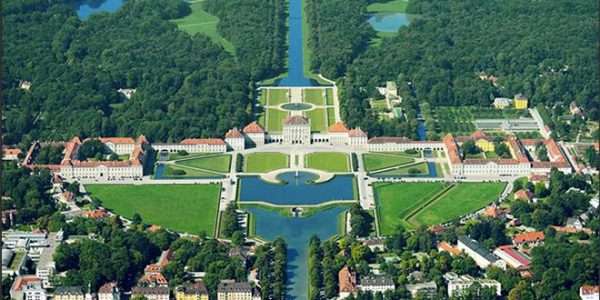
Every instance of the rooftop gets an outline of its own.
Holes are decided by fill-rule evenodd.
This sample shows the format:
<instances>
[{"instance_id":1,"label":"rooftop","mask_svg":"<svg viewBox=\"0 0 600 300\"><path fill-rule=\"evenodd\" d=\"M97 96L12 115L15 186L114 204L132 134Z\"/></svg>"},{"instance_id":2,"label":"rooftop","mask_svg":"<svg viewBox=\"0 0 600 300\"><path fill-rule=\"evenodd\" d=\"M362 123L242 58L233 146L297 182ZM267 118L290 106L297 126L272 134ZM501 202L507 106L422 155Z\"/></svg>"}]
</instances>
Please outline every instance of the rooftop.
<instances>
[{"instance_id":1,"label":"rooftop","mask_svg":"<svg viewBox=\"0 0 600 300\"><path fill-rule=\"evenodd\" d=\"M245 282L244 282L243 282L221 281L218 286L217 291L220 292L252 292L252 288L249 283Z\"/></svg>"},{"instance_id":2,"label":"rooftop","mask_svg":"<svg viewBox=\"0 0 600 300\"><path fill-rule=\"evenodd\" d=\"M243 128L243 132L248 133L263 133L265 132L264 128L255 121Z\"/></svg>"},{"instance_id":3,"label":"rooftop","mask_svg":"<svg viewBox=\"0 0 600 300\"><path fill-rule=\"evenodd\" d=\"M530 232L515 234L513 237L513 241L516 243L522 243L539 241L543 241L545 238L544 232L540 231L536 231L534 232Z\"/></svg>"},{"instance_id":4,"label":"rooftop","mask_svg":"<svg viewBox=\"0 0 600 300\"><path fill-rule=\"evenodd\" d=\"M336 122L336 123L330 126L328 130L330 132L347 132L349 131L347 127L341 122Z\"/></svg>"},{"instance_id":5,"label":"rooftop","mask_svg":"<svg viewBox=\"0 0 600 300\"><path fill-rule=\"evenodd\" d=\"M309 124L309 120L306 118L302 116L290 116L285 119L284 118L283 124L286 125L304 125Z\"/></svg>"},{"instance_id":6,"label":"rooftop","mask_svg":"<svg viewBox=\"0 0 600 300\"><path fill-rule=\"evenodd\" d=\"M461 235L458 240L467 247L481 256L490 262L494 262L498 259L485 247L478 242L465 235Z\"/></svg>"}]
</instances>

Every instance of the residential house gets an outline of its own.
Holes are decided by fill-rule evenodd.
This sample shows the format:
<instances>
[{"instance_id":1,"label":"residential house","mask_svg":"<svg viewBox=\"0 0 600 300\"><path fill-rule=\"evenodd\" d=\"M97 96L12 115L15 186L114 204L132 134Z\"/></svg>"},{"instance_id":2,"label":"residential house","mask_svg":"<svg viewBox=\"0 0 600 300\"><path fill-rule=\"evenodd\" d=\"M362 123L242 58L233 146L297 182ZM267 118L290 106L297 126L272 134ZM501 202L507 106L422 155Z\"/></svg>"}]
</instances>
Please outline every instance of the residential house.
<instances>
[{"instance_id":1,"label":"residential house","mask_svg":"<svg viewBox=\"0 0 600 300\"><path fill-rule=\"evenodd\" d=\"M247 263L247 258L245 254L243 252L241 248L231 248L228 253L229 257L235 258L241 261L243 266L245 267Z\"/></svg>"},{"instance_id":2,"label":"residential house","mask_svg":"<svg viewBox=\"0 0 600 300\"><path fill-rule=\"evenodd\" d=\"M516 200L524 200L528 202L529 202L533 201L534 195L533 193L525 189L521 189L516 192L515 191L514 198Z\"/></svg>"},{"instance_id":3,"label":"residential house","mask_svg":"<svg viewBox=\"0 0 600 300\"><path fill-rule=\"evenodd\" d=\"M149 286L147 287L134 287L132 290L132 297L139 296L143 296L150 300L169 300L170 292L169 288L166 286Z\"/></svg>"},{"instance_id":4,"label":"residential house","mask_svg":"<svg viewBox=\"0 0 600 300\"><path fill-rule=\"evenodd\" d=\"M579 295L582 300L596 300L600 299L600 286L598 285L593 285L595 286L589 285L584 285L580 287L579 291Z\"/></svg>"},{"instance_id":5,"label":"residential house","mask_svg":"<svg viewBox=\"0 0 600 300\"><path fill-rule=\"evenodd\" d=\"M33 275L27 275L23 276L18 276L13 283L10 290L10 297L13 299L19 300L24 299L24 295L23 291L26 286L31 284L32 285L41 284L41 279Z\"/></svg>"},{"instance_id":6,"label":"residential house","mask_svg":"<svg viewBox=\"0 0 600 300\"><path fill-rule=\"evenodd\" d=\"M85 296L85 294L82 287L80 286L71 286L67 287L57 287L55 290L54 296L54 300L84 300Z\"/></svg>"},{"instance_id":7,"label":"residential house","mask_svg":"<svg viewBox=\"0 0 600 300\"><path fill-rule=\"evenodd\" d=\"M572 115L581 115L582 113L581 109L578 107L575 101L572 101L570 104L569 108Z\"/></svg>"},{"instance_id":8,"label":"residential house","mask_svg":"<svg viewBox=\"0 0 600 300\"><path fill-rule=\"evenodd\" d=\"M499 97L501 98L495 98L493 104L493 106L497 109L503 109L508 108L511 104L512 100L508 98L503 98Z\"/></svg>"},{"instance_id":9,"label":"residential house","mask_svg":"<svg viewBox=\"0 0 600 300\"><path fill-rule=\"evenodd\" d=\"M443 275L443 276L447 283L447 289L449 298L450 297L464 294L474 283L478 283L483 288L491 288L495 290L497 296L501 296L501 283L495 280L474 278L474 277L467 275L459 276L456 274L451 272Z\"/></svg>"},{"instance_id":10,"label":"residential house","mask_svg":"<svg viewBox=\"0 0 600 300\"><path fill-rule=\"evenodd\" d=\"M385 247L385 240L382 238L368 238L370 239L366 239L362 240L362 244L367 246L370 250L374 252L379 251L384 251Z\"/></svg>"},{"instance_id":11,"label":"residential house","mask_svg":"<svg viewBox=\"0 0 600 300\"><path fill-rule=\"evenodd\" d=\"M482 245L476 241L465 235L461 235L458 240L457 249L464 251L467 255L473 259L480 268L485 269L492 265L496 265L502 268L502 267L506 268L504 262L500 260L496 257L486 248Z\"/></svg>"},{"instance_id":12,"label":"residential house","mask_svg":"<svg viewBox=\"0 0 600 300\"><path fill-rule=\"evenodd\" d=\"M219 283L217 290L217 300L253 300L254 295L253 290L249 283L245 282L236 282L232 280L224 280Z\"/></svg>"},{"instance_id":13,"label":"residential house","mask_svg":"<svg viewBox=\"0 0 600 300\"><path fill-rule=\"evenodd\" d=\"M580 230L582 229L584 224L579 219L574 217L571 217L567 219L566 223L566 227L574 228Z\"/></svg>"},{"instance_id":14,"label":"residential house","mask_svg":"<svg viewBox=\"0 0 600 300\"><path fill-rule=\"evenodd\" d=\"M178 286L175 292L176 300L209 300L209 294L207 289L205 285L201 282L197 282L191 285L183 286Z\"/></svg>"},{"instance_id":15,"label":"residential house","mask_svg":"<svg viewBox=\"0 0 600 300\"><path fill-rule=\"evenodd\" d=\"M104 283L99 289L98 292L98 300L120 300L120 291L115 282Z\"/></svg>"},{"instance_id":16,"label":"residential house","mask_svg":"<svg viewBox=\"0 0 600 300\"><path fill-rule=\"evenodd\" d=\"M445 241L440 241L442 242L439 242L437 247L439 252L443 251L447 251L449 253L454 256L459 256L461 255L461 251L452 246Z\"/></svg>"},{"instance_id":17,"label":"residential house","mask_svg":"<svg viewBox=\"0 0 600 300\"><path fill-rule=\"evenodd\" d=\"M513 100L515 109L527 109L528 105L528 98L524 95L520 93L516 95L515 95Z\"/></svg>"},{"instance_id":18,"label":"residential house","mask_svg":"<svg viewBox=\"0 0 600 300\"><path fill-rule=\"evenodd\" d=\"M411 293L411 297L416 299L418 295L422 297L421 299L431 297L437 294L437 285L435 281L431 281L427 282L414 284L408 284L405 286L407 290Z\"/></svg>"},{"instance_id":19,"label":"residential house","mask_svg":"<svg viewBox=\"0 0 600 300\"><path fill-rule=\"evenodd\" d=\"M395 284L391 277L377 277L375 278L365 278L361 279L359 284L358 289L365 292L372 292L373 294L377 292L385 293L387 291L391 291L395 290Z\"/></svg>"},{"instance_id":20,"label":"residential house","mask_svg":"<svg viewBox=\"0 0 600 300\"><path fill-rule=\"evenodd\" d=\"M31 281L33 282L28 282L22 289L23 296L23 300L46 300L48 297L46 293L46 291L42 286L42 282L38 281Z\"/></svg>"},{"instance_id":21,"label":"residential house","mask_svg":"<svg viewBox=\"0 0 600 300\"><path fill-rule=\"evenodd\" d=\"M347 297L352 294L356 293L358 289L357 286L357 278L356 273L350 270L348 266L344 266L338 273L339 295L339 299L343 299Z\"/></svg>"},{"instance_id":22,"label":"residential house","mask_svg":"<svg viewBox=\"0 0 600 300\"><path fill-rule=\"evenodd\" d=\"M540 231L536 231L534 232L528 232L516 234L513 237L513 244L518 245L537 245L543 242L545 238L544 232Z\"/></svg>"},{"instance_id":23,"label":"residential house","mask_svg":"<svg viewBox=\"0 0 600 300\"><path fill-rule=\"evenodd\" d=\"M3 151L2 156L2 160L7 161L14 161L18 160L18 156L23 152L20 149L16 148L4 148Z\"/></svg>"}]
</instances>

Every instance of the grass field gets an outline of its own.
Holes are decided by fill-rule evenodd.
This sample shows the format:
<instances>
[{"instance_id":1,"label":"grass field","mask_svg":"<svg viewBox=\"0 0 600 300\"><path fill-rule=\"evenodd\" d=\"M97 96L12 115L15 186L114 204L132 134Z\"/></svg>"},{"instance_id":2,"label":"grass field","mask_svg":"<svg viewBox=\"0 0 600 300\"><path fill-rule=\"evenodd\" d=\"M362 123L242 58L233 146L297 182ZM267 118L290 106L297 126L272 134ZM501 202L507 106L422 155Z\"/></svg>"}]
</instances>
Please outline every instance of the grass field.
<instances>
[{"instance_id":1,"label":"grass field","mask_svg":"<svg viewBox=\"0 0 600 300\"><path fill-rule=\"evenodd\" d=\"M322 89L316 89L312 88L314 89L304 89L303 92L303 102L312 103L310 104L319 105L325 105L326 101L326 99L323 95L324 90Z\"/></svg>"},{"instance_id":2,"label":"grass field","mask_svg":"<svg viewBox=\"0 0 600 300\"><path fill-rule=\"evenodd\" d=\"M202 9L202 2L191 3L190 6L192 12L184 18L171 20L181 29L192 35L197 33L201 33L206 35L216 43L221 45L225 50L234 55L235 55L235 50L234 46L217 32L217 24L219 20L217 17L209 14Z\"/></svg>"},{"instance_id":3,"label":"grass field","mask_svg":"<svg viewBox=\"0 0 600 300\"><path fill-rule=\"evenodd\" d=\"M404 12L408 3L408 0L395 0L391 1L382 3L373 3L367 6L367 12Z\"/></svg>"},{"instance_id":4,"label":"grass field","mask_svg":"<svg viewBox=\"0 0 600 300\"><path fill-rule=\"evenodd\" d=\"M289 93L290 93L289 89L269 89L268 92L267 101L268 105L273 106L289 102Z\"/></svg>"},{"instance_id":5,"label":"grass field","mask_svg":"<svg viewBox=\"0 0 600 300\"><path fill-rule=\"evenodd\" d=\"M231 159L231 156L227 154L223 155L214 155L196 158L177 161L176 164L208 170L223 173L229 172Z\"/></svg>"},{"instance_id":6,"label":"grass field","mask_svg":"<svg viewBox=\"0 0 600 300\"><path fill-rule=\"evenodd\" d=\"M259 91L259 101L260 105L265 106L267 105L267 90L263 89Z\"/></svg>"},{"instance_id":7,"label":"grass field","mask_svg":"<svg viewBox=\"0 0 600 300\"><path fill-rule=\"evenodd\" d=\"M330 107L326 109L327 115L327 119L329 126L330 126L335 123L335 109Z\"/></svg>"},{"instance_id":8,"label":"grass field","mask_svg":"<svg viewBox=\"0 0 600 300\"><path fill-rule=\"evenodd\" d=\"M416 209L444 188L444 184L440 183L398 183L394 184L386 183L374 183L374 190L376 195L380 229L382 235L392 234L397 226L400 225L409 228L413 227L403 219L407 214Z\"/></svg>"},{"instance_id":9,"label":"grass field","mask_svg":"<svg viewBox=\"0 0 600 300\"><path fill-rule=\"evenodd\" d=\"M344 153L328 152L319 152L306 155L306 166L309 168L317 169L329 172L350 172L350 163L348 155Z\"/></svg>"},{"instance_id":10,"label":"grass field","mask_svg":"<svg viewBox=\"0 0 600 300\"><path fill-rule=\"evenodd\" d=\"M372 153L363 154L363 160L365 167L366 171L370 172L372 171L379 170L385 168L413 163L415 161L413 158L395 155L381 154Z\"/></svg>"},{"instance_id":11,"label":"grass field","mask_svg":"<svg viewBox=\"0 0 600 300\"><path fill-rule=\"evenodd\" d=\"M333 96L333 89L328 89L330 88L326 89L326 105L334 105Z\"/></svg>"},{"instance_id":12,"label":"grass field","mask_svg":"<svg viewBox=\"0 0 600 300\"><path fill-rule=\"evenodd\" d=\"M310 119L311 130L314 131L320 132L321 131L326 131L328 127L325 109L319 108L304 112L305 116Z\"/></svg>"},{"instance_id":13,"label":"grass field","mask_svg":"<svg viewBox=\"0 0 600 300\"><path fill-rule=\"evenodd\" d=\"M282 131L283 120L288 117L290 113L287 111L285 111L277 109L267 109L267 126L267 131Z\"/></svg>"},{"instance_id":14,"label":"grass field","mask_svg":"<svg viewBox=\"0 0 600 300\"><path fill-rule=\"evenodd\" d=\"M145 224L154 224L177 231L198 234L203 231L210 235L214 233L214 226L221 187L220 185L201 185L86 185L87 191L102 201L103 206L120 215L131 218L137 211L141 216Z\"/></svg>"},{"instance_id":15,"label":"grass field","mask_svg":"<svg viewBox=\"0 0 600 300\"><path fill-rule=\"evenodd\" d=\"M285 168L289 167L289 159L288 155L282 153L270 152L262 152L260 153L253 153L246 155L244 160L245 164L245 172L252 173L266 173L273 170Z\"/></svg>"},{"instance_id":16,"label":"grass field","mask_svg":"<svg viewBox=\"0 0 600 300\"><path fill-rule=\"evenodd\" d=\"M427 174L429 173L429 169L427 163L423 162L421 162L416 164L407 166L400 167L398 168L376 173L376 175L411 175L408 170L413 169L417 169L421 172L412 175L420 175Z\"/></svg>"},{"instance_id":17,"label":"grass field","mask_svg":"<svg viewBox=\"0 0 600 300\"><path fill-rule=\"evenodd\" d=\"M495 152L491 151L486 151L485 154L486 158L491 159L499 158L499 157Z\"/></svg>"},{"instance_id":18,"label":"grass field","mask_svg":"<svg viewBox=\"0 0 600 300\"><path fill-rule=\"evenodd\" d=\"M498 198L506 184L502 183L493 182L491 183L461 183L447 192L409 219L410 222L416 225L429 225L441 223L449 221L477 210L485 206Z\"/></svg>"},{"instance_id":19,"label":"grass field","mask_svg":"<svg viewBox=\"0 0 600 300\"><path fill-rule=\"evenodd\" d=\"M175 165L171 164L165 164L164 166L163 177L168 178L183 178L206 177L215 177L213 178L223 177L223 175L217 173L190 168L186 166ZM176 170L181 170L186 173L183 175L176 174Z\"/></svg>"},{"instance_id":20,"label":"grass field","mask_svg":"<svg viewBox=\"0 0 600 300\"><path fill-rule=\"evenodd\" d=\"M210 153L188 153L187 155L183 155L176 153L169 153L169 157L168 160L175 160L187 158L200 157L208 155L210 155ZM157 151L157 157L160 157L160 155Z\"/></svg>"}]
</instances>

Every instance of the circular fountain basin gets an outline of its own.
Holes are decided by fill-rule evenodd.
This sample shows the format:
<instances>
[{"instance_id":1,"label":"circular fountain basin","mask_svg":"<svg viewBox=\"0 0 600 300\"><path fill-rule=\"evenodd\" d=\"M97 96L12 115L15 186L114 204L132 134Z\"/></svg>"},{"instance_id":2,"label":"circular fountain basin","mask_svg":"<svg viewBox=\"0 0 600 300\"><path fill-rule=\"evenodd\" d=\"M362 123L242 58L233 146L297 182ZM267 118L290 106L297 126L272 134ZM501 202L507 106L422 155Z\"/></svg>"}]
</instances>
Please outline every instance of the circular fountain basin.
<instances>
[{"instance_id":1,"label":"circular fountain basin","mask_svg":"<svg viewBox=\"0 0 600 300\"><path fill-rule=\"evenodd\" d=\"M280 105L280 107L279 108L283 110L294 111L302 111L309 110L313 108L313 105L306 103L287 103Z\"/></svg>"}]
</instances>

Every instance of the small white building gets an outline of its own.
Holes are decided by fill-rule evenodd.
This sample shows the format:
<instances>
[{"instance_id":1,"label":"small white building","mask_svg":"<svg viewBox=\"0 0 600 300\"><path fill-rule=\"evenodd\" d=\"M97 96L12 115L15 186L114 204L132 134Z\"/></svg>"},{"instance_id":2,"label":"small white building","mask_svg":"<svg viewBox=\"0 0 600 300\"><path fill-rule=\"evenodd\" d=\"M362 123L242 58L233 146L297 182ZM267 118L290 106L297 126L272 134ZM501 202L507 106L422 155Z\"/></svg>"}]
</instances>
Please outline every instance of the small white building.
<instances>
[{"instance_id":1,"label":"small white building","mask_svg":"<svg viewBox=\"0 0 600 300\"><path fill-rule=\"evenodd\" d=\"M306 145L311 143L311 133L310 120L302 116L291 116L286 118L283 122L283 143L286 144L306 144Z\"/></svg>"},{"instance_id":2,"label":"small white building","mask_svg":"<svg viewBox=\"0 0 600 300\"><path fill-rule=\"evenodd\" d=\"M129 154L133 152L135 147L136 147L136 143L134 139L129 137L103 137L98 139L113 152L119 155ZM85 139L84 143L89 140L90 139Z\"/></svg>"},{"instance_id":3,"label":"small white building","mask_svg":"<svg viewBox=\"0 0 600 300\"><path fill-rule=\"evenodd\" d=\"M387 291L391 291L395 290L395 285L393 280L389 277L380 277L376 278L367 278L361 279L359 284L358 289L365 292L372 292L373 294L377 292L385 293Z\"/></svg>"},{"instance_id":4,"label":"small white building","mask_svg":"<svg viewBox=\"0 0 600 300\"><path fill-rule=\"evenodd\" d=\"M110 283L106 283L99 288L98 293L98 300L120 300L120 292L115 282L108 282Z\"/></svg>"},{"instance_id":5,"label":"small white building","mask_svg":"<svg viewBox=\"0 0 600 300\"><path fill-rule=\"evenodd\" d=\"M225 134L225 142L229 147L235 151L244 150L245 148L245 139L241 132L236 128L234 128L230 130Z\"/></svg>"},{"instance_id":6,"label":"small white building","mask_svg":"<svg viewBox=\"0 0 600 300\"><path fill-rule=\"evenodd\" d=\"M263 127L255 121L243 128L243 132L247 139L247 141L252 143L256 146L261 146L265 144L265 131Z\"/></svg>"},{"instance_id":7,"label":"small white building","mask_svg":"<svg viewBox=\"0 0 600 300\"><path fill-rule=\"evenodd\" d=\"M428 299L430 295L431 296L437 294L437 285L434 281L430 281L428 282L413 284L408 284L405 286L407 290L411 293L411 298L415 298L420 295Z\"/></svg>"},{"instance_id":8,"label":"small white building","mask_svg":"<svg viewBox=\"0 0 600 300\"><path fill-rule=\"evenodd\" d=\"M47 299L47 295L45 289L42 287L42 283L39 281L31 281L22 287L23 300L45 300Z\"/></svg>"},{"instance_id":9,"label":"small white building","mask_svg":"<svg viewBox=\"0 0 600 300\"><path fill-rule=\"evenodd\" d=\"M341 122L337 122L329 127L328 130L329 140L331 144L336 145L344 145L349 143L349 139L348 134L349 131L347 127Z\"/></svg>"},{"instance_id":10,"label":"small white building","mask_svg":"<svg viewBox=\"0 0 600 300\"><path fill-rule=\"evenodd\" d=\"M358 149L367 149L367 145L368 137L367 133L364 131L359 127L353 129L348 132L349 145L351 148Z\"/></svg>"},{"instance_id":11,"label":"small white building","mask_svg":"<svg viewBox=\"0 0 600 300\"><path fill-rule=\"evenodd\" d=\"M134 287L132 290L132 297L141 295L145 297L149 300L170 300L170 289L166 286L154 286L152 287Z\"/></svg>"},{"instance_id":12,"label":"small white building","mask_svg":"<svg viewBox=\"0 0 600 300\"><path fill-rule=\"evenodd\" d=\"M491 288L495 290L497 296L501 296L501 283L495 280L474 278L474 277L467 275L459 276L456 274L451 272L443 275L443 276L447 283L447 289L449 298L450 297L464 294L474 283L478 283L483 288Z\"/></svg>"},{"instance_id":13,"label":"small white building","mask_svg":"<svg viewBox=\"0 0 600 300\"><path fill-rule=\"evenodd\" d=\"M600 299L600 286L598 285L593 286L589 285L585 285L580 287L579 291L579 295L582 300L596 300Z\"/></svg>"}]
</instances>

